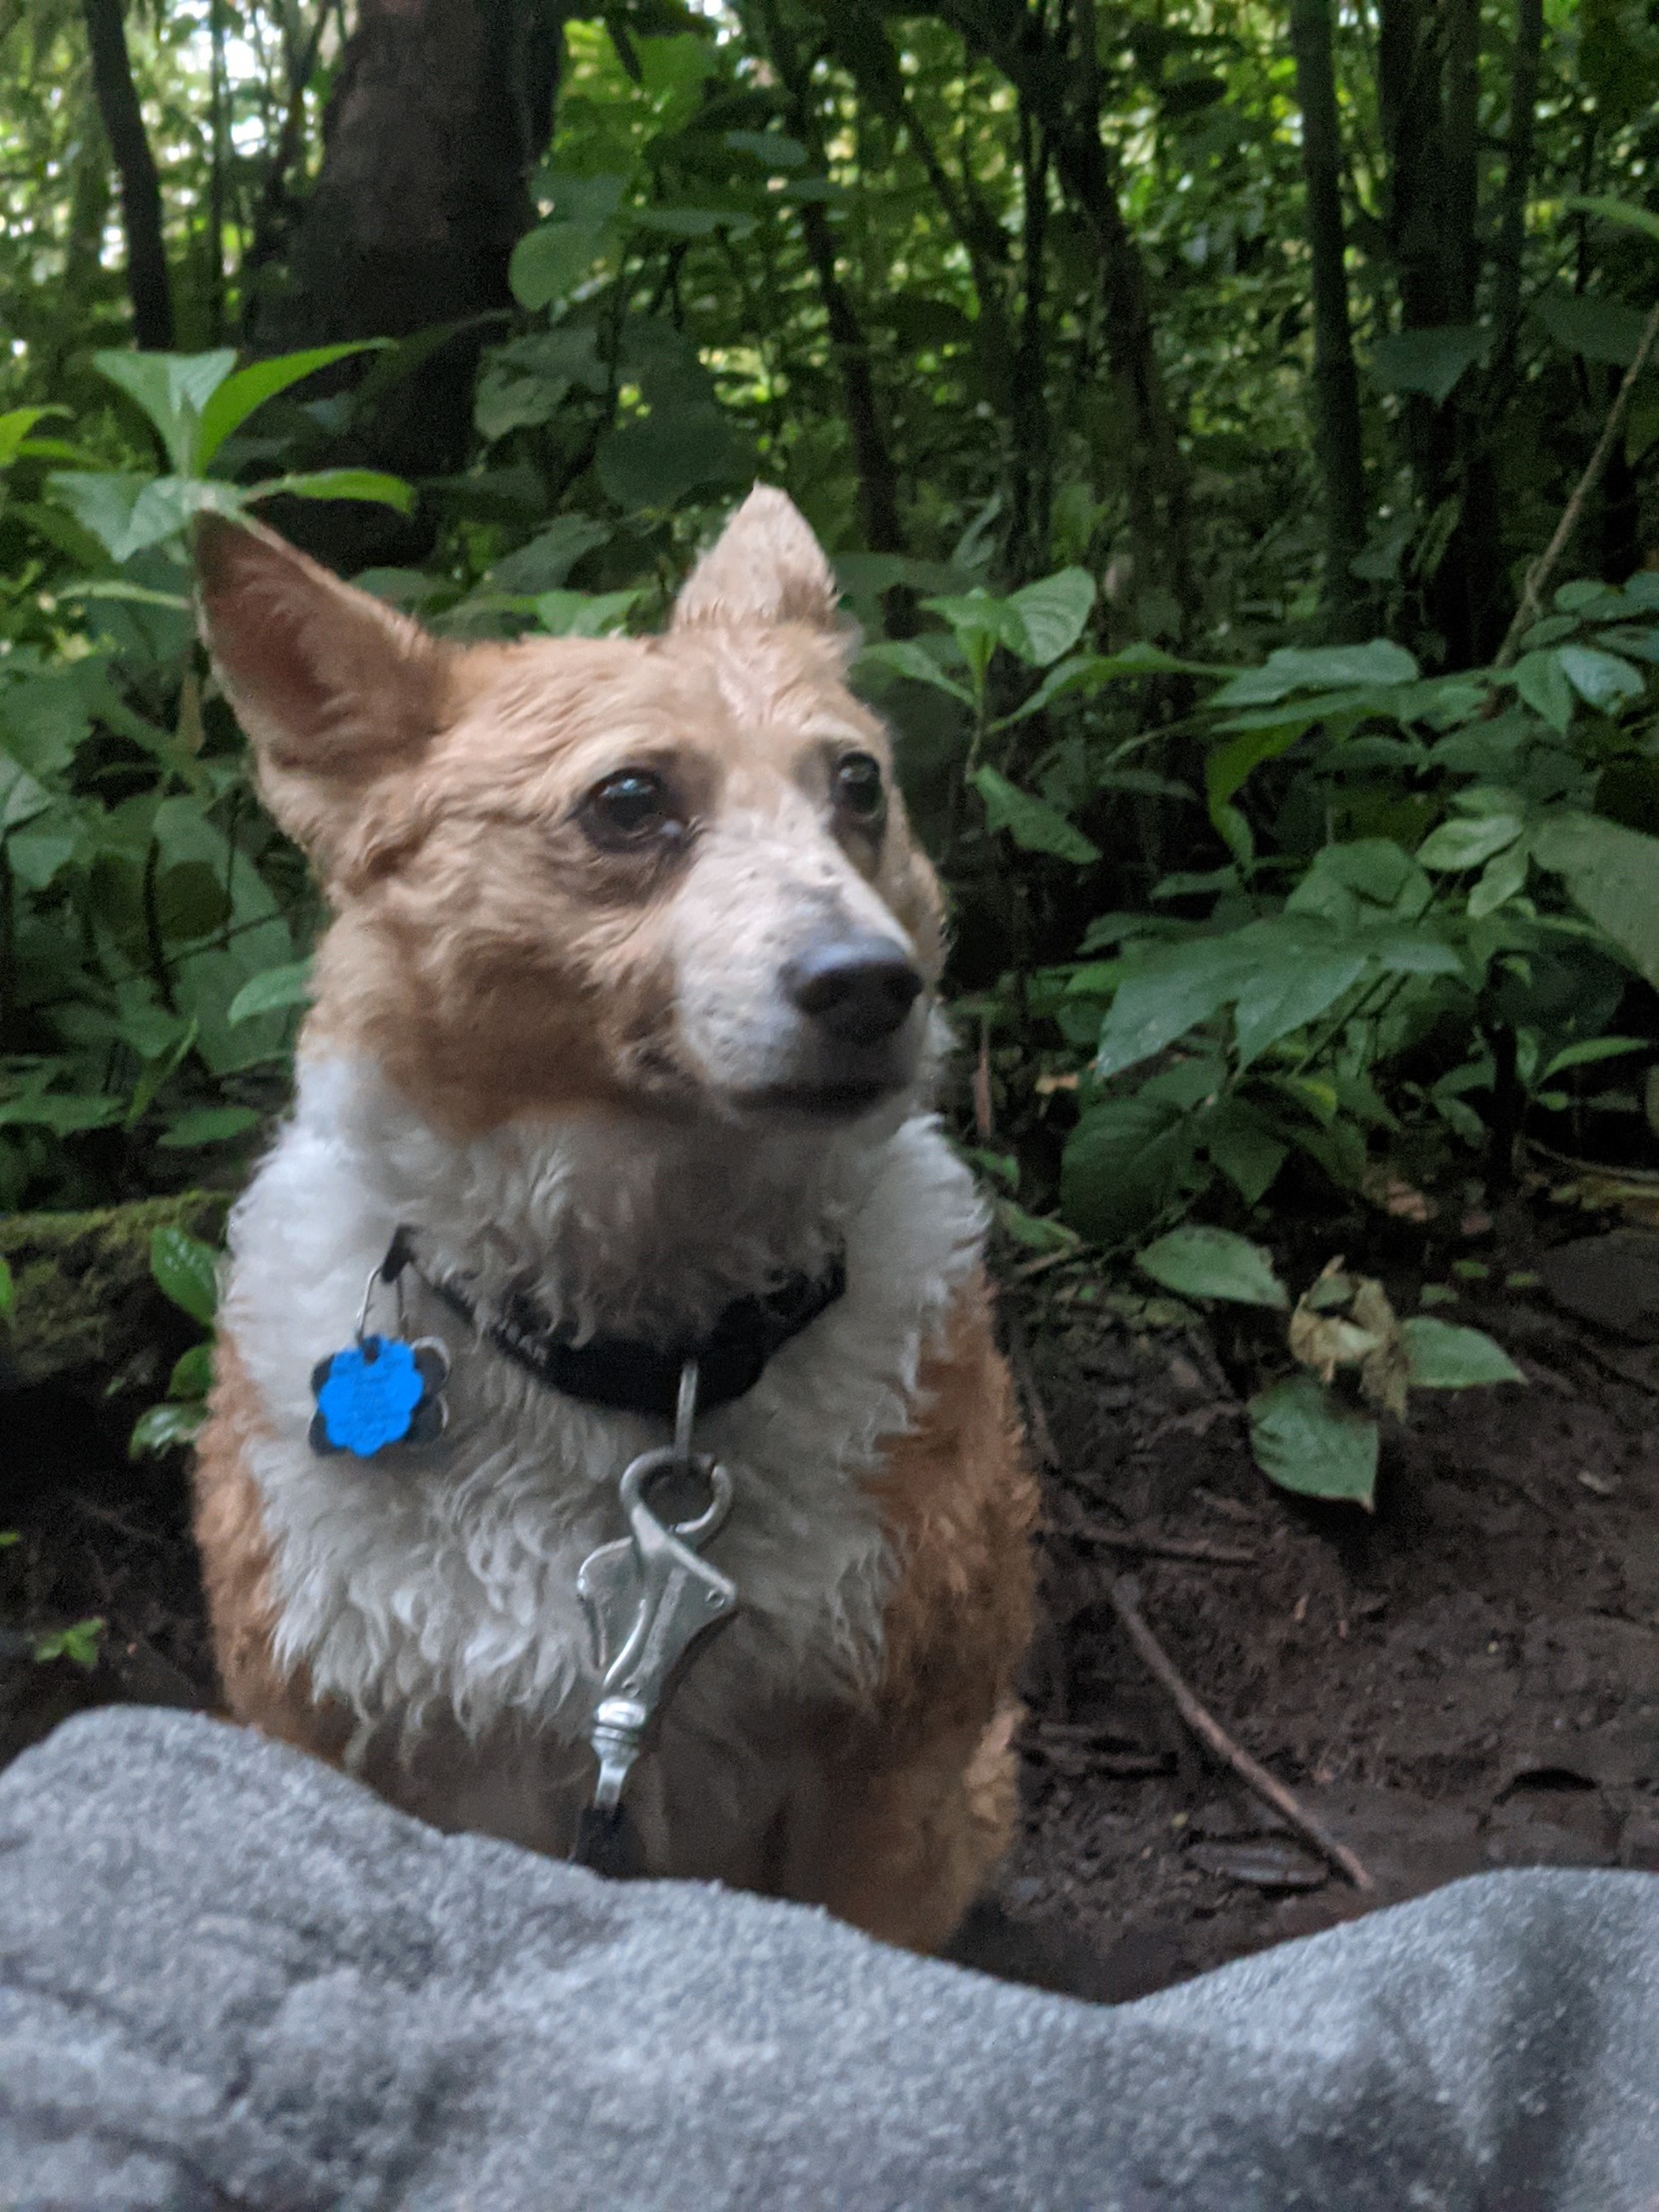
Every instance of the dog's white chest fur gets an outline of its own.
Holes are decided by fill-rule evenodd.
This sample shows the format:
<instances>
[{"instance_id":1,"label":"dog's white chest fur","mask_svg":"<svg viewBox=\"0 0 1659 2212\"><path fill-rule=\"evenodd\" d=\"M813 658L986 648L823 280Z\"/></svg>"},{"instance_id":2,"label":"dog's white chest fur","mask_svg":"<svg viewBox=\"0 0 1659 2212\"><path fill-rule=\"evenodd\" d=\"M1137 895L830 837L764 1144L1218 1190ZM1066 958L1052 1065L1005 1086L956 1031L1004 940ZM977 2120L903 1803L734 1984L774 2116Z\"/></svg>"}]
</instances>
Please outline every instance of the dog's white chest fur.
<instances>
[{"instance_id":1,"label":"dog's white chest fur","mask_svg":"<svg viewBox=\"0 0 1659 2212\"><path fill-rule=\"evenodd\" d=\"M408 1325L446 1339L454 1359L450 1428L439 1445L370 1462L313 1456L307 1442L315 1361L350 1342L365 1284L400 1223L413 1227L429 1265L471 1274L484 1298L527 1279L548 1313L615 1334L699 1332L730 1299L845 1245L845 1296L776 1355L751 1393L699 1423L696 1441L732 1473L736 1502L709 1554L740 1586L742 1615L693 1674L704 1732L724 1733L722 1684L747 1705L843 1698L873 1671L894 1564L861 1478L911 1418L919 1363L978 1258L983 1224L971 1181L929 1116L883 1130L647 1134L635 1123L514 1127L462 1147L439 1138L362 1064L327 1058L303 1064L296 1112L235 1212L224 1318L270 1429L250 1458L275 1558L278 1663L307 1666L315 1695L339 1699L367 1722L453 1718L474 1739L515 1716L566 1740L581 1734L594 1685L576 1570L592 1548L622 1533L616 1486L629 1458L666 1438L663 1425L551 1395L415 1287Z\"/></svg>"}]
</instances>

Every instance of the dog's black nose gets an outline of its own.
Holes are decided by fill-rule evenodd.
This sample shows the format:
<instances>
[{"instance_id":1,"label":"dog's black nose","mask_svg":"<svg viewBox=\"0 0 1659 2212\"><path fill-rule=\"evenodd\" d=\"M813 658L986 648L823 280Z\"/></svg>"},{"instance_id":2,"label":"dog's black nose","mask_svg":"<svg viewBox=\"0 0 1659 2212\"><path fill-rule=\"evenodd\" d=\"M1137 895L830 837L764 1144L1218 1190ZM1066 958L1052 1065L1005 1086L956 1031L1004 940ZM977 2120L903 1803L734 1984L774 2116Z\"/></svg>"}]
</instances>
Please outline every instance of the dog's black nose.
<instances>
[{"instance_id":1,"label":"dog's black nose","mask_svg":"<svg viewBox=\"0 0 1659 2212\"><path fill-rule=\"evenodd\" d=\"M923 987L921 978L902 949L886 936L862 934L822 939L791 959L782 971L783 990L794 1005L840 1041L863 1045L877 1043L902 1026Z\"/></svg>"}]
</instances>

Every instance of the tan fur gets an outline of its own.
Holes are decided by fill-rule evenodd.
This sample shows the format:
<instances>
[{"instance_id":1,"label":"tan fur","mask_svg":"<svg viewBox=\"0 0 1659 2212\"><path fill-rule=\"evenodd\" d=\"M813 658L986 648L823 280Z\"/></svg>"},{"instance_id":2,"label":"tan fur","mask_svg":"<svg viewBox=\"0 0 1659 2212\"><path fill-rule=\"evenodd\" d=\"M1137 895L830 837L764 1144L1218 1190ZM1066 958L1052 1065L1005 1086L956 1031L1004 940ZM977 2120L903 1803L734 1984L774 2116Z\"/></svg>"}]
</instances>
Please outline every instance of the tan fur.
<instances>
[{"instance_id":1,"label":"tan fur","mask_svg":"<svg viewBox=\"0 0 1659 2212\"><path fill-rule=\"evenodd\" d=\"M1010 1841L1017 1809L1015 1675L1032 1633L1033 1589L1029 1547L1038 1500L1025 1461L1010 1377L992 1339L989 1292L981 1281L958 1304L946 1342L923 1371L923 1418L891 1448L876 1487L901 1562L901 1576L885 1618L885 1666L876 1699L828 1770L828 1801L839 1809L815 1895L835 1913L892 1942L927 1951L945 1941Z\"/></svg>"},{"instance_id":2,"label":"tan fur","mask_svg":"<svg viewBox=\"0 0 1659 2212\"><path fill-rule=\"evenodd\" d=\"M284 1675L276 1666L271 1649L276 1620L269 1546L264 1532L257 1489L246 1467L245 1452L260 1428L260 1407L231 1341L220 1334L208 1418L197 1439L195 1467L195 1533L203 1564L205 1591L221 1687L230 1713L245 1724L337 1763L350 1734L348 1716L313 1700L303 1670Z\"/></svg>"},{"instance_id":3,"label":"tan fur","mask_svg":"<svg viewBox=\"0 0 1659 2212\"><path fill-rule=\"evenodd\" d=\"M832 574L802 521L779 495L758 493L685 590L668 635L651 641L542 641L462 650L439 645L266 535L211 524L199 545L205 625L221 677L251 738L270 809L313 855L337 917L317 956L317 1002L303 1046L364 1054L443 1133L463 1140L518 1116L585 1110L732 1114L744 1106L719 1052L676 1011L676 978L720 964L737 1008L801 910L830 905L897 921L930 985L941 969L941 896L893 791L884 827L838 819L829 800L835 760L851 746L892 767L886 731L845 689ZM799 1741L815 1746L814 1774L783 1814L764 1885L812 1901L893 1942L928 1949L945 1940L1008 1840L1014 1815L1014 1675L1030 1634L1034 1496L984 1283L975 1281L921 1378L914 1421L871 1480L898 1559L878 1688L858 1711L799 1713ZM197 1463L197 1529L224 1694L235 1717L333 1761L346 1755L349 1721L275 1666L272 1557L246 1456L263 1416L228 1337ZM643 762L669 775L697 823L699 866L599 851L578 826L582 796L619 768ZM424 1755L491 1765L523 1754L522 1737L470 1748L433 1738ZM419 1812L421 1746L410 1765L369 1771L367 1779Z\"/></svg>"}]
</instances>

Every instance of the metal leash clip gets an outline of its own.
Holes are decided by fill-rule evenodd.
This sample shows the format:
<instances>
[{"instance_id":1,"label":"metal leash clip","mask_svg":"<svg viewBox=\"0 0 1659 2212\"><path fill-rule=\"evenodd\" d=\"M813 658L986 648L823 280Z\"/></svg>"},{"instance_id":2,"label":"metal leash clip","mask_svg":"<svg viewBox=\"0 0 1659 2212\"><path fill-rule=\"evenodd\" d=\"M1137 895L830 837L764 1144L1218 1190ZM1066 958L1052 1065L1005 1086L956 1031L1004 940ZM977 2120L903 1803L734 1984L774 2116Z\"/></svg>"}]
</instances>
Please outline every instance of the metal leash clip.
<instances>
[{"instance_id":1,"label":"metal leash clip","mask_svg":"<svg viewBox=\"0 0 1659 2212\"><path fill-rule=\"evenodd\" d=\"M619 1495L631 1534L592 1551L579 1570L577 1584L589 1621L601 1685L588 1736L601 1765L592 1807L582 1816L575 1853L578 1862L618 1876L639 1872L637 1840L624 1828L621 1794L649 1732L692 1649L733 1615L739 1602L735 1583L697 1554L727 1518L732 1499L731 1476L710 1457L690 1450L697 1395L697 1363L687 1360L681 1374L673 1444L637 1456L622 1473ZM646 1501L647 1487L671 1473L683 1490L691 1481L707 1485L708 1503L700 1513L672 1524L660 1520Z\"/></svg>"}]
</instances>

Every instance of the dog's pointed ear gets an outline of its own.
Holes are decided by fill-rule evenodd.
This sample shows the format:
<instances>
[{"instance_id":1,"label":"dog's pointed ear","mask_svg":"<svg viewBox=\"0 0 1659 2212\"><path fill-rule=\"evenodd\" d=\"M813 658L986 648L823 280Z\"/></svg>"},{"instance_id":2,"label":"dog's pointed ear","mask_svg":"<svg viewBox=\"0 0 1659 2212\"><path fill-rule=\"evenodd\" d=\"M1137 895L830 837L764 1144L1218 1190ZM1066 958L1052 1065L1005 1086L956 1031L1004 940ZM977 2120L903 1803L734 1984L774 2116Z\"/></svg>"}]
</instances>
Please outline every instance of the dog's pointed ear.
<instances>
[{"instance_id":1,"label":"dog's pointed ear","mask_svg":"<svg viewBox=\"0 0 1659 2212\"><path fill-rule=\"evenodd\" d=\"M222 687L251 745L261 794L281 826L327 868L355 824L366 790L382 777L414 761L443 724L450 653L411 621L348 585L272 533L208 514L198 523L195 544L201 629Z\"/></svg>"},{"instance_id":2,"label":"dog's pointed ear","mask_svg":"<svg viewBox=\"0 0 1659 2212\"><path fill-rule=\"evenodd\" d=\"M756 486L730 520L720 538L694 569L677 599L672 626L798 623L829 631L836 627L839 589L829 562L808 524L785 494L771 487Z\"/></svg>"}]
</instances>

